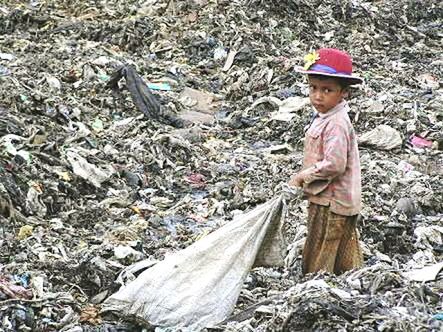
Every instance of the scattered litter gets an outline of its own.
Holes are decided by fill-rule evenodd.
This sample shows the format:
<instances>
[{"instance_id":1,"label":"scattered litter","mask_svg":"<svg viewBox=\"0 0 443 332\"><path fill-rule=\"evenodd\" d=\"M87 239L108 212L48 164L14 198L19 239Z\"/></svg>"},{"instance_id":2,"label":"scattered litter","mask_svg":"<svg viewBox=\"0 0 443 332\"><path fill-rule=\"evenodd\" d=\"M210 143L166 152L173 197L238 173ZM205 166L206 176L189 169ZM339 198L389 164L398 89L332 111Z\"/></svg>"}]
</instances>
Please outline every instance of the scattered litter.
<instances>
[{"instance_id":1,"label":"scattered litter","mask_svg":"<svg viewBox=\"0 0 443 332\"><path fill-rule=\"evenodd\" d=\"M6 53L0 53L0 60L4 60L11 61L14 59L14 55Z\"/></svg>"},{"instance_id":2,"label":"scattered litter","mask_svg":"<svg viewBox=\"0 0 443 332\"><path fill-rule=\"evenodd\" d=\"M76 152L71 150L66 153L66 159L70 162L73 169L74 174L75 174L90 182L92 184L97 187L101 187L101 184L105 181L111 176L113 172L112 167L107 170L102 169L90 163Z\"/></svg>"},{"instance_id":3,"label":"scattered litter","mask_svg":"<svg viewBox=\"0 0 443 332\"><path fill-rule=\"evenodd\" d=\"M391 150L400 147L402 144L402 139L400 133L395 129L387 125L379 125L374 129L361 135L358 140L359 144L363 146L369 146L383 150Z\"/></svg>"},{"instance_id":4,"label":"scattered litter","mask_svg":"<svg viewBox=\"0 0 443 332\"><path fill-rule=\"evenodd\" d=\"M233 50L232 50L228 53L225 64L222 70L225 72L229 70L232 66L234 61L234 59L237 54L237 52Z\"/></svg>"},{"instance_id":5,"label":"scattered litter","mask_svg":"<svg viewBox=\"0 0 443 332\"><path fill-rule=\"evenodd\" d=\"M27 225L23 225L25 226L20 227L19 234L18 232L17 238L20 240L22 240L27 238L32 235L33 230L33 226Z\"/></svg>"},{"instance_id":6,"label":"scattered litter","mask_svg":"<svg viewBox=\"0 0 443 332\"><path fill-rule=\"evenodd\" d=\"M171 86L167 83L148 83L148 87L153 90L168 91L172 90L171 89Z\"/></svg>"},{"instance_id":7,"label":"scattered litter","mask_svg":"<svg viewBox=\"0 0 443 332\"><path fill-rule=\"evenodd\" d=\"M231 315L215 327L220 331L390 331L443 330L443 320L431 318L442 313L441 301L443 272L436 273L435 280L414 282L403 274L440 263L443 252L443 157L441 1L236 0L232 1L185 0L103 1L2 1L0 7L0 48L0 327L6 331L127 332L161 327L145 326L131 316L119 317L99 311L99 306L123 285L128 285L152 268L230 224L240 211L250 211L275 197L280 185L301 167L304 130L312 115L306 78L293 70L311 50L332 46L350 51L357 73L365 79L365 85L349 91L350 117L360 141L363 207L359 227L364 255L364 267L339 276L320 273L303 277L301 270L301 256L306 234L306 202L288 201L288 212L283 231L288 240L284 267L253 267L242 281Z\"/></svg>"},{"instance_id":8,"label":"scattered litter","mask_svg":"<svg viewBox=\"0 0 443 332\"><path fill-rule=\"evenodd\" d=\"M408 141L412 146L420 148L428 148L432 147L433 143L432 141L428 140L417 135L412 135L409 139L409 141Z\"/></svg>"},{"instance_id":9,"label":"scattered litter","mask_svg":"<svg viewBox=\"0 0 443 332\"><path fill-rule=\"evenodd\" d=\"M443 268L443 262L440 262L430 266L420 269L410 271L405 273L406 277L414 281L424 282L436 280L437 276Z\"/></svg>"}]
</instances>

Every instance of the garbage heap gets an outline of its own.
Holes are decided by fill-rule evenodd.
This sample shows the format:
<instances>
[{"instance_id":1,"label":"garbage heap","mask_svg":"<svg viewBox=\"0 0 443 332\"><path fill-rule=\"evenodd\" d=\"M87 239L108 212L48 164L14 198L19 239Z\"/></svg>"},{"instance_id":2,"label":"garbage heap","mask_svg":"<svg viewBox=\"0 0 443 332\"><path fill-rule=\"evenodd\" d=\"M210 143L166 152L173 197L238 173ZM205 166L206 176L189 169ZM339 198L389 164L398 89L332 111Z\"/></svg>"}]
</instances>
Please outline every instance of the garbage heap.
<instances>
[{"instance_id":1,"label":"garbage heap","mask_svg":"<svg viewBox=\"0 0 443 332\"><path fill-rule=\"evenodd\" d=\"M442 264L443 238L443 154L442 25L443 9L441 1L283 0L278 2L259 0L189 0L29 1L3 0L0 5L0 315L1 331L141 331L139 322L119 320L100 315L100 303L119 288L116 277L124 267L145 259L160 260L167 254L181 250L232 219L234 215L268 200L301 164L304 127L311 111L307 97L306 79L292 70L308 51L322 47L335 47L347 50L353 56L355 72L365 78L365 84L350 94L351 117L359 135L363 182L363 208L360 230L365 256L365 267L338 277L325 274L301 277L300 254L306 230L306 203L293 205L286 225L289 244L285 269L258 268L251 271L232 317L214 329L223 331L328 330L380 331L397 330L440 330L443 326L443 281Z\"/></svg>"}]
</instances>

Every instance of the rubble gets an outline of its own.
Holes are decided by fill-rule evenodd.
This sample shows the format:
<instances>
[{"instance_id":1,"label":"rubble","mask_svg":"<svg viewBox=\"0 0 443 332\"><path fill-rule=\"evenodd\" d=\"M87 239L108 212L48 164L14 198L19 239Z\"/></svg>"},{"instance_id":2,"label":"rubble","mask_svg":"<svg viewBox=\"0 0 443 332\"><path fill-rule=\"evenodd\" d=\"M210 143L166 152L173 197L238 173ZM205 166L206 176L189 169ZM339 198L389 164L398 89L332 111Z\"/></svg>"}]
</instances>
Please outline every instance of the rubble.
<instances>
[{"instance_id":1,"label":"rubble","mask_svg":"<svg viewBox=\"0 0 443 332\"><path fill-rule=\"evenodd\" d=\"M99 312L104 300L119 289L118 275L135 262L164 260L165 255L182 250L243 212L273 197L279 188L301 164L304 129L312 112L306 99L308 91L305 78L292 70L310 50L329 45L350 51L358 74L366 79L363 86L350 92L351 117L360 139L378 128L390 128L389 145L361 144L363 207L360 228L366 266L338 277L321 273L302 277L300 270L300 252L306 231L306 204L292 203L285 227L289 245L284 268L254 268L245 281L232 316L212 330L235 331L353 330L358 331L416 330L439 331L443 326L443 271L443 168L442 9L440 1L351 1L175 0L134 0L97 2L4 0L0 6L0 331L143 331L143 323L128 317L125 321ZM127 272L127 277L135 278L137 273ZM380 134L371 137L383 142Z\"/></svg>"}]
</instances>

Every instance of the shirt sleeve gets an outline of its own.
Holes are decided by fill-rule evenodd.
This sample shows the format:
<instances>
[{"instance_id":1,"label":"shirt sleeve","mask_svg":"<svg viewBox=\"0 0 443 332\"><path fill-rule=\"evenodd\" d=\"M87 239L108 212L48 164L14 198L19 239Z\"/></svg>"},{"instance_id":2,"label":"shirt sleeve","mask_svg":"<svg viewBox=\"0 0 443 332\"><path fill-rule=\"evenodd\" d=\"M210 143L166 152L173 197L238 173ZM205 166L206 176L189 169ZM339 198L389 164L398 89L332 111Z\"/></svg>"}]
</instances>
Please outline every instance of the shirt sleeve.
<instances>
[{"instance_id":1,"label":"shirt sleeve","mask_svg":"<svg viewBox=\"0 0 443 332\"><path fill-rule=\"evenodd\" d=\"M315 163L313 170L309 173L305 179L305 183L310 183L317 180L328 180L330 181L336 177L344 173L346 168L347 163L348 141L348 134L345 128L338 124L334 124L333 126L327 127L323 133L323 151L324 159Z\"/></svg>"}]
</instances>

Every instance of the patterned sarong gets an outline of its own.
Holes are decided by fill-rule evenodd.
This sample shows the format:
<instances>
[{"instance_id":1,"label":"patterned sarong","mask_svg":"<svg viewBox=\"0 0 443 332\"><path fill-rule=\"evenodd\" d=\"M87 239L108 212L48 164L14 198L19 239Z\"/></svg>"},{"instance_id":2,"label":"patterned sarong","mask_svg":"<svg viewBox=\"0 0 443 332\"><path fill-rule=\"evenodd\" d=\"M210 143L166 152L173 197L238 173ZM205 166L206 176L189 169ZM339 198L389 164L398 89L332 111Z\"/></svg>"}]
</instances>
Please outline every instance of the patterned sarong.
<instances>
[{"instance_id":1,"label":"patterned sarong","mask_svg":"<svg viewBox=\"0 0 443 332\"><path fill-rule=\"evenodd\" d=\"M313 273L321 270L338 274L342 273L362 265L363 260L361 248L359 242L359 235L356 227L358 215L354 216L344 216L338 215L330 211L329 207L310 203L308 213L308 233L303 252L303 273Z\"/></svg>"}]
</instances>

